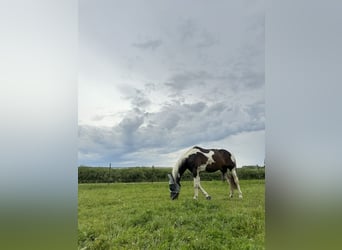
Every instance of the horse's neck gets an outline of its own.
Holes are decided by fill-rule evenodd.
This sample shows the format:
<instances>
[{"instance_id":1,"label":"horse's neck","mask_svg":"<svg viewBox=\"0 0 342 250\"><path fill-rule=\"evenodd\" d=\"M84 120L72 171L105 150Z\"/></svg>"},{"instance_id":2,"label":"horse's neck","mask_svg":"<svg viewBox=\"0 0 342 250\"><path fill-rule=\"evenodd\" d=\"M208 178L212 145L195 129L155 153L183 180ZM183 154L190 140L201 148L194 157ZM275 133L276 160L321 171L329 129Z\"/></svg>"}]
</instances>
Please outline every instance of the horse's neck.
<instances>
[{"instance_id":1,"label":"horse's neck","mask_svg":"<svg viewBox=\"0 0 342 250\"><path fill-rule=\"evenodd\" d=\"M181 177L185 171L186 169L184 163L184 159L180 161L179 161L175 167L173 169L172 174L173 172L173 177L176 179Z\"/></svg>"},{"instance_id":2,"label":"horse's neck","mask_svg":"<svg viewBox=\"0 0 342 250\"><path fill-rule=\"evenodd\" d=\"M179 169L178 166L175 166L172 171L173 179L174 177L175 181L179 173Z\"/></svg>"}]
</instances>

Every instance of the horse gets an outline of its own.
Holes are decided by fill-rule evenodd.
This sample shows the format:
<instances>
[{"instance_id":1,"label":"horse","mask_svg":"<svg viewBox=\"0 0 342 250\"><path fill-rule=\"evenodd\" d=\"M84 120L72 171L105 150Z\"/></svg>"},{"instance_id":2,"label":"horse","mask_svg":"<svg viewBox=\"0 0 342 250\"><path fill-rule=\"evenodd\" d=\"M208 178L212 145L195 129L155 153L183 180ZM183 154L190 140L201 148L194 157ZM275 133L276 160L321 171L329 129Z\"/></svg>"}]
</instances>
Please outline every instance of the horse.
<instances>
[{"instance_id":1,"label":"horse","mask_svg":"<svg viewBox=\"0 0 342 250\"><path fill-rule=\"evenodd\" d=\"M231 153L226 150L222 149L206 149L196 146L194 146L182 155L174 166L171 173L168 174L169 179L169 183L170 197L173 200L177 199L179 195L181 187L180 181L183 174L187 169L192 173L194 182L194 199L198 200L198 190L199 188L208 201L212 198L203 188L200 183L200 178L199 173L203 171L211 172L215 172L220 170L224 179L228 182L230 189L229 197L232 198L234 189L237 189L239 194L239 198L242 198L242 193L240 188L239 181L236 171L236 161L235 157ZM229 170L231 174L228 174L228 170Z\"/></svg>"}]
</instances>

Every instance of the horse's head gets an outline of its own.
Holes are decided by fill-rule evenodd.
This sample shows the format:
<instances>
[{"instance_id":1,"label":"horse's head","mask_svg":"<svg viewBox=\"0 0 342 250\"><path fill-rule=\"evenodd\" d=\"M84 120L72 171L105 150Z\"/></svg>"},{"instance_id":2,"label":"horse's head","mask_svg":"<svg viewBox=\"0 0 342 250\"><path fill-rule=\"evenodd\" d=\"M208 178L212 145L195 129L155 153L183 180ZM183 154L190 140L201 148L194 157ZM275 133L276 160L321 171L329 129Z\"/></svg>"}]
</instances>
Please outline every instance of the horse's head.
<instances>
[{"instance_id":1,"label":"horse's head","mask_svg":"<svg viewBox=\"0 0 342 250\"><path fill-rule=\"evenodd\" d=\"M169 179L169 183L170 197L172 200L177 199L180 192L180 188L181 186L179 180L175 181L172 175L173 174L168 174Z\"/></svg>"}]
</instances>

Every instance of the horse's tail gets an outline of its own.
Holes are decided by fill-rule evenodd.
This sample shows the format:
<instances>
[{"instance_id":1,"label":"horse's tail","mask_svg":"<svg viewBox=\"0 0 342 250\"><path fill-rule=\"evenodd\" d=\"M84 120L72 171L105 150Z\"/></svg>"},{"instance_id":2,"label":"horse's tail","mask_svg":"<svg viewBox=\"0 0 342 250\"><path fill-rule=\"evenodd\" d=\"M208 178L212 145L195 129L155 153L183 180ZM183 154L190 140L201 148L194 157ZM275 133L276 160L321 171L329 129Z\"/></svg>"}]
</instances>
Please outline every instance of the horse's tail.
<instances>
[{"instance_id":1,"label":"horse's tail","mask_svg":"<svg viewBox=\"0 0 342 250\"><path fill-rule=\"evenodd\" d=\"M237 183L235 181L235 177L234 179L233 174L237 173L235 172L236 170L234 169L236 168L232 169L232 171L228 171L227 175L230 183L233 189L237 189Z\"/></svg>"}]
</instances>

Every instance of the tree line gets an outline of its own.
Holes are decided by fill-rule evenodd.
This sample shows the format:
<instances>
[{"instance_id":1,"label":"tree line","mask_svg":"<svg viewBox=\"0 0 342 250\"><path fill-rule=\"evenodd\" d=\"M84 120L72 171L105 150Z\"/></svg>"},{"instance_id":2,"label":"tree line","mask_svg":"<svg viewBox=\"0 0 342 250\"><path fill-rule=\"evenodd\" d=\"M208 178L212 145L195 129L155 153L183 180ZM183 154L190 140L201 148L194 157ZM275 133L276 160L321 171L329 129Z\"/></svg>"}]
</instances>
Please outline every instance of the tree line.
<instances>
[{"instance_id":1,"label":"tree line","mask_svg":"<svg viewBox=\"0 0 342 250\"><path fill-rule=\"evenodd\" d=\"M120 168L98 167L78 166L78 183L103 183L126 182L167 182L168 180L167 174L172 172L172 168L153 167L142 167ZM254 179L265 179L265 167L255 166L245 166L241 168L237 168L237 172L239 179L243 180ZM218 171L213 173L201 172L201 180L205 180L209 181L214 180L218 180L222 179L222 175L220 171ZM192 174L187 170L182 176L182 180L193 180Z\"/></svg>"}]
</instances>

